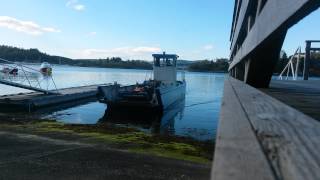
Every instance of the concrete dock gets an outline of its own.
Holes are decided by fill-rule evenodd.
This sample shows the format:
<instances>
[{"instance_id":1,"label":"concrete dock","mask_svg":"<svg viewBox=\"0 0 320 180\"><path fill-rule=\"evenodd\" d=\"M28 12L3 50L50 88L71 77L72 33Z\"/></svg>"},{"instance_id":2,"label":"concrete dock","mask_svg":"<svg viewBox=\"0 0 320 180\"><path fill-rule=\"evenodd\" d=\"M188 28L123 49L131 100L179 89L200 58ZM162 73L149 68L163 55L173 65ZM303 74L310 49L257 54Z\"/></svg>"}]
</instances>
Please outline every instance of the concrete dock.
<instances>
[{"instance_id":1,"label":"concrete dock","mask_svg":"<svg viewBox=\"0 0 320 180\"><path fill-rule=\"evenodd\" d=\"M98 85L93 85L87 86L75 87L60 89L58 94L45 94L38 92L25 93L6 95L0 96L0 106L1 110L5 110L22 109L27 111L31 111L37 109L65 103L70 102L81 100L83 99L95 97L97 93L97 88L103 84Z\"/></svg>"},{"instance_id":2,"label":"concrete dock","mask_svg":"<svg viewBox=\"0 0 320 180\"><path fill-rule=\"evenodd\" d=\"M153 179L162 180L179 179L184 180L196 179L201 180L209 179L210 173L210 164L201 164L155 156L126 151L119 149L111 148L106 144L85 138L63 134L58 132L47 135L38 135L25 132L24 133L14 132L11 130L5 129L3 124L0 124L0 145L1 149L0 154L0 179L13 180L44 180L42 179L51 180L61 179L72 180L89 180L124 179L144 179L148 180Z\"/></svg>"}]
</instances>

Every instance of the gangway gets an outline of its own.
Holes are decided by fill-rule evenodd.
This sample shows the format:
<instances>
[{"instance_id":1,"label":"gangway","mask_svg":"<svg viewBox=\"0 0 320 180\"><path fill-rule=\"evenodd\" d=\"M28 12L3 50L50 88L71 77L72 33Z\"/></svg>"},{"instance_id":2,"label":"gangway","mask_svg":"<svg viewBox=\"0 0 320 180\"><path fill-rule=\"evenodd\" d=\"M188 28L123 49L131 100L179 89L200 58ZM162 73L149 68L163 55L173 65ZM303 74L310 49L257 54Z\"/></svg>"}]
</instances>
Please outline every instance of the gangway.
<instances>
[{"instance_id":1,"label":"gangway","mask_svg":"<svg viewBox=\"0 0 320 180\"><path fill-rule=\"evenodd\" d=\"M52 76L50 75L45 75L38 70L20 63L13 62L2 58L0 58L0 67L2 67L2 70L0 70L0 84L2 84L10 86L34 91L39 92L46 94L57 94L59 93L55 83ZM45 88L44 89L42 81L38 79L42 76L43 78L46 82L47 87ZM49 83L53 83L54 90L49 89Z\"/></svg>"},{"instance_id":2,"label":"gangway","mask_svg":"<svg viewBox=\"0 0 320 180\"><path fill-rule=\"evenodd\" d=\"M46 90L35 87L30 86L17 83L4 80L1 80L0 78L0 84L2 84L14 87L25 89L34 91L41 92L45 94L55 94L58 92L50 91Z\"/></svg>"},{"instance_id":3,"label":"gangway","mask_svg":"<svg viewBox=\"0 0 320 180\"><path fill-rule=\"evenodd\" d=\"M287 64L282 71L279 76L278 79L281 80L283 79L283 75L286 74L286 76L285 80L288 80L291 72L292 76L292 80L297 80L298 78L300 62L302 57L301 54L301 47L298 47L298 48L295 52L293 56L291 56L291 57ZM304 57L303 59L305 59Z\"/></svg>"}]
</instances>

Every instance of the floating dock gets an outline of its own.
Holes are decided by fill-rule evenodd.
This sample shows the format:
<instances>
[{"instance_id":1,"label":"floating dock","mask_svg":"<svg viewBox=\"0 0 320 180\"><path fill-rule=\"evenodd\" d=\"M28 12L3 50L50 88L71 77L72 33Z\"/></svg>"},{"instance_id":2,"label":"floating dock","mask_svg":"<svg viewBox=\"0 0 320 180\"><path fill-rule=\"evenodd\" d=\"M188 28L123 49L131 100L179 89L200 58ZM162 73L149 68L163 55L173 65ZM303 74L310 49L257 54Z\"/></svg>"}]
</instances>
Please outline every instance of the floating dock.
<instances>
[{"instance_id":1,"label":"floating dock","mask_svg":"<svg viewBox=\"0 0 320 180\"><path fill-rule=\"evenodd\" d=\"M97 89L99 85L95 85L76 87L67 88L63 89L59 89L59 94L45 94L40 92L22 93L17 94L5 95L0 96L0 109L5 110L22 109L30 112L36 109L47 107L80 100L95 97L97 94ZM102 84L105 85L107 84Z\"/></svg>"}]
</instances>

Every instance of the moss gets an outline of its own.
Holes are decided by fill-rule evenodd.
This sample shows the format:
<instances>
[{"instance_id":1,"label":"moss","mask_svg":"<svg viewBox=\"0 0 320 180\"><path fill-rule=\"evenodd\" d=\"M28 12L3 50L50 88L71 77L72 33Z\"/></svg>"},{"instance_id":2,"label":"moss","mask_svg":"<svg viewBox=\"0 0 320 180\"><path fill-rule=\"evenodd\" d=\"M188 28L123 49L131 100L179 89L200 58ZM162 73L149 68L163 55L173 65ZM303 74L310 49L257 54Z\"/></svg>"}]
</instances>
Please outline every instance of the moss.
<instances>
[{"instance_id":1,"label":"moss","mask_svg":"<svg viewBox=\"0 0 320 180\"><path fill-rule=\"evenodd\" d=\"M193 145L188 144L184 143L169 142L165 143L158 143L157 141L151 142L145 140L153 137L142 133L130 133L119 135L114 135L98 133L80 133L80 135L90 137L96 138L107 142L111 142L119 144L123 143L127 145L127 150L132 151L130 152L149 154L170 158L191 161L199 163L207 163L211 160L204 156L201 156L202 149Z\"/></svg>"},{"instance_id":2,"label":"moss","mask_svg":"<svg viewBox=\"0 0 320 180\"><path fill-rule=\"evenodd\" d=\"M117 136L117 135L104 134L100 133L89 132L85 133L87 132L81 132L83 133L78 133L79 135L92 138L95 138L99 140L115 143L122 143Z\"/></svg>"},{"instance_id":3,"label":"moss","mask_svg":"<svg viewBox=\"0 0 320 180\"><path fill-rule=\"evenodd\" d=\"M54 121L46 120L48 121L32 121L27 123L13 124L5 124L5 126L1 126L1 128L5 127L21 131L39 133L42 135L55 134L70 134L95 140L105 144L109 144L117 148L125 149L132 152L139 153L149 154L164 157L190 161L200 163L207 163L212 160L213 148L213 143L200 142L187 138L174 137L170 136L150 135L134 129L125 127L118 127L109 124L91 125L67 125Z\"/></svg>"},{"instance_id":4,"label":"moss","mask_svg":"<svg viewBox=\"0 0 320 180\"><path fill-rule=\"evenodd\" d=\"M164 157L169 158L182 160L194 162L199 163L208 163L212 162L210 160L203 157L192 156L183 154L184 153L178 152L165 150L161 148L131 148L133 149L129 149L129 151L137 153L149 154Z\"/></svg>"}]
</instances>

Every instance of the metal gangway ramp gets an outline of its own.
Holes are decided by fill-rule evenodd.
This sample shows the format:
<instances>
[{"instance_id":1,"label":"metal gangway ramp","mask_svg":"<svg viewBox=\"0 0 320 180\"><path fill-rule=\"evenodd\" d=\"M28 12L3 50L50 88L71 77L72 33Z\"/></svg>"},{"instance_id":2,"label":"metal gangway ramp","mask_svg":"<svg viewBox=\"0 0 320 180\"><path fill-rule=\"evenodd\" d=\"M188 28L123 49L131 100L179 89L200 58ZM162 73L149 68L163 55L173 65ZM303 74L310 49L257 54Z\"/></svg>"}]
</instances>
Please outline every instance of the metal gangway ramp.
<instances>
[{"instance_id":1,"label":"metal gangway ramp","mask_svg":"<svg viewBox=\"0 0 320 180\"><path fill-rule=\"evenodd\" d=\"M2 84L10 86L24 89L39 92L46 94L57 94L59 93L53 78L51 75L44 75L41 71L31 67L24 65L21 63L14 62L1 58L0 59L0 84ZM53 86L53 90L49 88L49 87L50 82Z\"/></svg>"}]
</instances>

